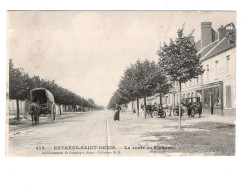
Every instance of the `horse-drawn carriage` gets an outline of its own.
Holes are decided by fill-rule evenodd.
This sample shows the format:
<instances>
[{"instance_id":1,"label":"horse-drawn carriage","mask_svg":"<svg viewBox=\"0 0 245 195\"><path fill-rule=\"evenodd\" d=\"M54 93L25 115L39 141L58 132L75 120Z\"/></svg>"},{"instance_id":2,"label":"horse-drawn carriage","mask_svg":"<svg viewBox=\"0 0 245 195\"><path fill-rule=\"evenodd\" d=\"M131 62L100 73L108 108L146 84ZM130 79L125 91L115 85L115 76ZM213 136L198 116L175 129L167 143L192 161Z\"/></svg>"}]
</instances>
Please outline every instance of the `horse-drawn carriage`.
<instances>
[{"instance_id":1,"label":"horse-drawn carriage","mask_svg":"<svg viewBox=\"0 0 245 195\"><path fill-rule=\"evenodd\" d=\"M35 120L35 124L39 123L39 115L42 113L47 114L51 114L51 118L52 122L55 122L56 118L56 109L54 97L50 91L44 88L35 88L30 91L30 96L32 103L30 107L30 112L32 116L32 125Z\"/></svg>"},{"instance_id":2,"label":"horse-drawn carriage","mask_svg":"<svg viewBox=\"0 0 245 195\"><path fill-rule=\"evenodd\" d=\"M200 100L200 97L192 97L188 98L183 99L182 104L183 102L183 104L187 109L187 113L189 117L193 117L196 115L194 114L199 114L199 117L201 117L202 109L202 104Z\"/></svg>"}]
</instances>

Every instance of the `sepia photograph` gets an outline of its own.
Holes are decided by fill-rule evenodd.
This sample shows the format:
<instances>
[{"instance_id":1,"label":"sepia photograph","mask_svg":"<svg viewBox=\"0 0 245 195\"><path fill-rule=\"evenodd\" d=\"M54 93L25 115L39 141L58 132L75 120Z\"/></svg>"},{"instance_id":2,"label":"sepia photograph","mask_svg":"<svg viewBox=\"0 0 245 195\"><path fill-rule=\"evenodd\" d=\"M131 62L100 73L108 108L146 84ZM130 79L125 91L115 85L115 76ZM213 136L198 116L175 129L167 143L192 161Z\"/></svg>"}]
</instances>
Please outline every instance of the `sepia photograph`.
<instances>
[{"instance_id":1,"label":"sepia photograph","mask_svg":"<svg viewBox=\"0 0 245 195\"><path fill-rule=\"evenodd\" d=\"M178 156L236 156L236 32L237 26L236 11L90 11L17 11L7 11L7 27L6 124L6 156L17 157L120 157L130 156L135 157L144 156L167 157Z\"/></svg>"}]
</instances>

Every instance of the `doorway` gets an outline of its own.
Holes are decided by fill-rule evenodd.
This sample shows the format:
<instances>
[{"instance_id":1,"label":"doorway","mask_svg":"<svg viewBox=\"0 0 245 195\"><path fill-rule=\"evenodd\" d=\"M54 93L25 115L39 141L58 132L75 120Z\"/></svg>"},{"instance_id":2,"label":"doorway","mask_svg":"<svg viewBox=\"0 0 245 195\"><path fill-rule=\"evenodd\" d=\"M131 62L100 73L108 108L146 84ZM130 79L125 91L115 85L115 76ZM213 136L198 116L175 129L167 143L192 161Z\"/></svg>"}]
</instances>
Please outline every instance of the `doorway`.
<instances>
[{"instance_id":1,"label":"doorway","mask_svg":"<svg viewBox=\"0 0 245 195\"><path fill-rule=\"evenodd\" d=\"M212 94L210 94L210 105L211 111L211 115L213 115L214 111L214 95Z\"/></svg>"}]
</instances>

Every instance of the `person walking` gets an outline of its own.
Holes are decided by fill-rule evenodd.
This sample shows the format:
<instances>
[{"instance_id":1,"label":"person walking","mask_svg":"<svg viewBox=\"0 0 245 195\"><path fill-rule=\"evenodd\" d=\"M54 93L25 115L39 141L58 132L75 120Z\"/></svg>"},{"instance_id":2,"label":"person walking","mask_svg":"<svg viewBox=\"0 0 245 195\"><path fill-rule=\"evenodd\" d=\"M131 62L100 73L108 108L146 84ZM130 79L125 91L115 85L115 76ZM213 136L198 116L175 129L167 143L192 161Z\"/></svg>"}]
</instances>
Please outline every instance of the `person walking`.
<instances>
[{"instance_id":1,"label":"person walking","mask_svg":"<svg viewBox=\"0 0 245 195\"><path fill-rule=\"evenodd\" d=\"M118 120L119 122L120 118L120 115L121 107L117 104L116 104L114 117L114 121Z\"/></svg>"}]
</instances>

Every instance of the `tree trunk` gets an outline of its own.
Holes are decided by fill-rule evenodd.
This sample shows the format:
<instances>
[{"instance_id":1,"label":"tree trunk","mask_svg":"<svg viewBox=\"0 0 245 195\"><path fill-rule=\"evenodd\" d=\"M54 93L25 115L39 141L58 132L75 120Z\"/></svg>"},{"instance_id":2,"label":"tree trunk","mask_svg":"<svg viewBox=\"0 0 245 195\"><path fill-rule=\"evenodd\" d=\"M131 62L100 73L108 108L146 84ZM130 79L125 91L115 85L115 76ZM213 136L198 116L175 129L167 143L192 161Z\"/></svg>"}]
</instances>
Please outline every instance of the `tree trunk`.
<instances>
[{"instance_id":1,"label":"tree trunk","mask_svg":"<svg viewBox=\"0 0 245 195\"><path fill-rule=\"evenodd\" d=\"M59 106L60 108L60 116L62 114L61 109L61 105Z\"/></svg>"},{"instance_id":2,"label":"tree trunk","mask_svg":"<svg viewBox=\"0 0 245 195\"><path fill-rule=\"evenodd\" d=\"M162 93L160 91L160 107L162 110Z\"/></svg>"},{"instance_id":3,"label":"tree trunk","mask_svg":"<svg viewBox=\"0 0 245 195\"><path fill-rule=\"evenodd\" d=\"M134 108L133 104L134 105L132 100L132 113L134 113L134 109L133 106Z\"/></svg>"},{"instance_id":4,"label":"tree trunk","mask_svg":"<svg viewBox=\"0 0 245 195\"><path fill-rule=\"evenodd\" d=\"M139 99L137 97L137 115L139 118Z\"/></svg>"},{"instance_id":5,"label":"tree trunk","mask_svg":"<svg viewBox=\"0 0 245 195\"><path fill-rule=\"evenodd\" d=\"M17 121L21 120L20 119L19 114L19 101L20 100L16 99L17 111Z\"/></svg>"},{"instance_id":6,"label":"tree trunk","mask_svg":"<svg viewBox=\"0 0 245 195\"><path fill-rule=\"evenodd\" d=\"M179 80L179 123L178 130L181 130L181 119L182 115L181 108L181 83Z\"/></svg>"},{"instance_id":7,"label":"tree trunk","mask_svg":"<svg viewBox=\"0 0 245 195\"><path fill-rule=\"evenodd\" d=\"M147 116L146 105L146 97L144 97L144 114L145 120Z\"/></svg>"}]
</instances>

